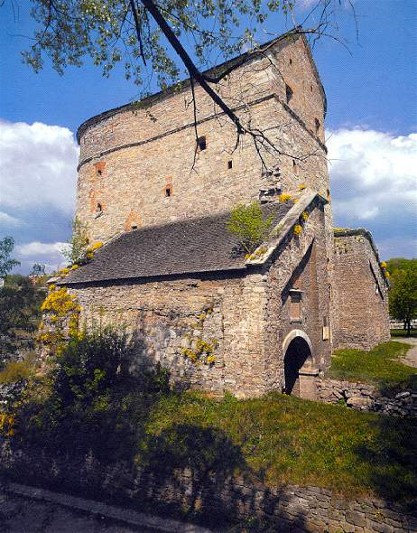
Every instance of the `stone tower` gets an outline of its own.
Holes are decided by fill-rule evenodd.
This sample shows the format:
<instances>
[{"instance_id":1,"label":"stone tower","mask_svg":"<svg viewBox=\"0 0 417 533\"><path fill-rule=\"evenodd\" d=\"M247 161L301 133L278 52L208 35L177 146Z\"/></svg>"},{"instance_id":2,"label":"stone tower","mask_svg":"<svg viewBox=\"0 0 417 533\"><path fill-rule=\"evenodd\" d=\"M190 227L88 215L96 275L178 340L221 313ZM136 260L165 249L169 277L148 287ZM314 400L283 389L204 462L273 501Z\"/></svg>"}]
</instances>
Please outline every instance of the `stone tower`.
<instances>
[{"instance_id":1,"label":"stone tower","mask_svg":"<svg viewBox=\"0 0 417 533\"><path fill-rule=\"evenodd\" d=\"M325 95L307 43L303 35L295 31L284 35L253 52L249 52L216 68L215 73L229 72L215 88L230 107L253 132L238 137L234 125L216 107L200 86L196 87L197 117L197 136L194 124L194 115L189 81L133 104L114 109L87 120L78 130L80 152L77 206L77 217L88 225L91 240L107 241L117 235L132 229L227 211L238 203L258 199L266 201L283 192L292 194L305 187L315 190L324 198L329 198L329 184L323 126L326 109ZM328 216L330 232L330 209L326 208Z\"/></svg>"}]
</instances>

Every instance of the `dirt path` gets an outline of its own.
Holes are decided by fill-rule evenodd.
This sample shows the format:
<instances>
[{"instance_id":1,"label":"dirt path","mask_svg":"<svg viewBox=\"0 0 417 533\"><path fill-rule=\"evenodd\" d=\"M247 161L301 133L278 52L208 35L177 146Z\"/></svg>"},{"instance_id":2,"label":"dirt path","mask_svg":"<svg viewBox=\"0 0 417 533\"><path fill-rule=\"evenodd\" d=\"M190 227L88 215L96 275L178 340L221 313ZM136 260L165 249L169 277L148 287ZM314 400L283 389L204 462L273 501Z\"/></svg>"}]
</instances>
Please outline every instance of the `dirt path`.
<instances>
[{"instance_id":1,"label":"dirt path","mask_svg":"<svg viewBox=\"0 0 417 533\"><path fill-rule=\"evenodd\" d=\"M413 337L407 338L395 338L395 337L391 339L394 341L402 342L406 344L412 345L412 348L408 351L406 357L402 358L402 362L407 365L417 368L417 338Z\"/></svg>"}]
</instances>

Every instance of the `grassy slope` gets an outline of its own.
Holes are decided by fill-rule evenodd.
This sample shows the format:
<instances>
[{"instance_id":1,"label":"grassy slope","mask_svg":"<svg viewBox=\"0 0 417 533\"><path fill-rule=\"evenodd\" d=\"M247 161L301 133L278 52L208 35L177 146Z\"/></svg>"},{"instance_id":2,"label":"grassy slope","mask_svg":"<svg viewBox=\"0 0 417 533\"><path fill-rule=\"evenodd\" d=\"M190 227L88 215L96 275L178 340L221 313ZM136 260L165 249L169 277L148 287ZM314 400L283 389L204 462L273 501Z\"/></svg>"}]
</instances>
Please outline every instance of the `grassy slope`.
<instances>
[{"instance_id":1,"label":"grassy slope","mask_svg":"<svg viewBox=\"0 0 417 533\"><path fill-rule=\"evenodd\" d=\"M150 462L161 460L174 467L189 465L197 469L227 468L254 474L270 485L290 484L311 485L325 487L349 496L371 494L400 500L417 494L417 450L415 440L409 437L416 434L417 423L349 410L343 407L304 401L278 394L271 394L262 399L239 401L230 398L218 403L193 393L180 396L170 396L159 401L154 407L147 425L147 442L142 444L141 461Z\"/></svg>"},{"instance_id":2,"label":"grassy slope","mask_svg":"<svg viewBox=\"0 0 417 533\"><path fill-rule=\"evenodd\" d=\"M353 349L337 350L333 358L331 367L327 375L332 378L353 381L367 382L376 384L386 391L417 387L417 370L401 363L399 358L404 356L412 346L399 342L391 342L380 345L368 352Z\"/></svg>"}]
</instances>

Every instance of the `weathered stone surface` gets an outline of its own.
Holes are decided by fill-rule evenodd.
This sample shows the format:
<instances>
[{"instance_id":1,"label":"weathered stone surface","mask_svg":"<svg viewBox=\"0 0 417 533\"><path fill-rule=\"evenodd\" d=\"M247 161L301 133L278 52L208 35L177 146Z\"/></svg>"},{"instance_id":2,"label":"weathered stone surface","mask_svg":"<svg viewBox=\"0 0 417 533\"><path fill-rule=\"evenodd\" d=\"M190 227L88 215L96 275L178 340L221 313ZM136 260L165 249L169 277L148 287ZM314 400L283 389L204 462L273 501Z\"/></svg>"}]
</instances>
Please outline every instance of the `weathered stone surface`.
<instances>
[{"instance_id":1,"label":"weathered stone surface","mask_svg":"<svg viewBox=\"0 0 417 533\"><path fill-rule=\"evenodd\" d=\"M320 377L316 379L317 393L317 399L326 403L339 403L343 402L350 408L404 417L417 417L417 397L412 391L406 391L391 397L385 396L380 393L375 386L356 382L341 381Z\"/></svg>"},{"instance_id":2,"label":"weathered stone surface","mask_svg":"<svg viewBox=\"0 0 417 533\"><path fill-rule=\"evenodd\" d=\"M335 244L333 314L335 318L334 335L334 348L355 348L368 350L380 343L389 341L390 337L388 306L388 287L381 270L371 234L364 230L351 230L335 232Z\"/></svg>"},{"instance_id":3,"label":"weathered stone surface","mask_svg":"<svg viewBox=\"0 0 417 533\"><path fill-rule=\"evenodd\" d=\"M200 86L195 86L198 136L204 138L204 149L196 137L190 84L184 83L178 91L167 90L136 104L124 106L88 120L79 129L80 155L77 194L77 218L86 224L91 241L109 241L121 233L164 226L179 231L185 219L224 214L240 202L276 200L280 191L293 196L293 215L277 225L264 254L240 263L238 274L228 256L222 260L223 270L204 266L204 252L195 270L184 268L153 268L159 256L154 250L147 269L130 260L129 281L113 264L86 279L79 268L80 286L71 288L83 307L82 318L89 324L98 319L127 325L132 335L138 366L160 363L171 372L172 380L183 387L198 387L218 396L227 390L239 397L259 396L272 389L316 400L316 376L329 366L332 344L370 347L389 337L385 282L372 241L366 232L340 236L334 240L324 134L325 96L305 38L295 31L268 44L265 53L241 57L236 68L216 87L226 103L238 111L243 124L268 132L268 139L278 150L266 150L249 135L242 135L237 150L235 125L225 119ZM193 255L193 231L184 229L181 241L186 257ZM206 350L193 359L207 359L209 364L194 365L190 360L203 342ZM112 241L114 246L135 240L125 237ZM313 199L304 206L303 199L311 193ZM147 249L134 256L145 259ZM160 243L169 242L166 230ZM209 235L205 240L216 240L216 235Z\"/></svg>"}]
</instances>

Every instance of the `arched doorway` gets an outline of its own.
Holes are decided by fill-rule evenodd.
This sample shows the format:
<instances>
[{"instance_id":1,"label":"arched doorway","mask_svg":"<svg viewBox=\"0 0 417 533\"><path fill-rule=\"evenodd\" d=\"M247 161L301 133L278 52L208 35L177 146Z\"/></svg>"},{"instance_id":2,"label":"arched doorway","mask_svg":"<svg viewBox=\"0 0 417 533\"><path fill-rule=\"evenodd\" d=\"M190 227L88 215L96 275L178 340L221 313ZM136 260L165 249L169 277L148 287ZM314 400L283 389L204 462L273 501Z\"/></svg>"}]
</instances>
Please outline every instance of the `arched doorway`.
<instances>
[{"instance_id":1,"label":"arched doorway","mask_svg":"<svg viewBox=\"0 0 417 533\"><path fill-rule=\"evenodd\" d=\"M284 361L284 393L308 399L315 399L315 378L318 374L318 369L314 366L312 345L308 336L302 330L293 330L286 338L283 343Z\"/></svg>"}]
</instances>

